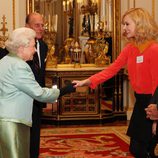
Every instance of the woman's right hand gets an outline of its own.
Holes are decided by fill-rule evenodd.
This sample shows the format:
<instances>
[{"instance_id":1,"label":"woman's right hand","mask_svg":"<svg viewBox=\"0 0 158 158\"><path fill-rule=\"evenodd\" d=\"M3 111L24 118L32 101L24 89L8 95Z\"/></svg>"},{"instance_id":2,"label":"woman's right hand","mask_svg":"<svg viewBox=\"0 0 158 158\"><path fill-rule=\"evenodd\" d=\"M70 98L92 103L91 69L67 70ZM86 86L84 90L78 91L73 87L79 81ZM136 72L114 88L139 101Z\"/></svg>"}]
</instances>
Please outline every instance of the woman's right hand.
<instances>
[{"instance_id":1,"label":"woman's right hand","mask_svg":"<svg viewBox=\"0 0 158 158\"><path fill-rule=\"evenodd\" d=\"M72 81L72 84L73 82L75 89L76 87L89 86L91 82L90 81L89 79L84 79L86 80L80 80L82 81L76 80Z\"/></svg>"}]
</instances>

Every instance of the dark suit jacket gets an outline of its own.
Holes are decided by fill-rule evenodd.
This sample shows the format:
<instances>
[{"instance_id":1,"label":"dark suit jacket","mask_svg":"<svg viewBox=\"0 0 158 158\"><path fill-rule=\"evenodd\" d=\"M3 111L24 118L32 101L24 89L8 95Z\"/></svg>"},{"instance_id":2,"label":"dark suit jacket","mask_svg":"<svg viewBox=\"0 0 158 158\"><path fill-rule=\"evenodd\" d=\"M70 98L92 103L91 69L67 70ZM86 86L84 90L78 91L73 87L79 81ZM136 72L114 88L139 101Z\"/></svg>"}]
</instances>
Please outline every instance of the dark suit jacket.
<instances>
[{"instance_id":1,"label":"dark suit jacket","mask_svg":"<svg viewBox=\"0 0 158 158\"><path fill-rule=\"evenodd\" d=\"M37 40L39 41L40 49L40 59L41 65L40 70L38 74L35 72L33 61L29 61L27 62L30 66L34 74L36 80L40 85L41 87L45 87L45 68L46 64L45 61L47 54L48 50L48 46L46 44L43 40ZM35 102L36 105L37 103L39 107L39 104L42 106L46 105L45 104L37 102Z\"/></svg>"},{"instance_id":2,"label":"dark suit jacket","mask_svg":"<svg viewBox=\"0 0 158 158\"><path fill-rule=\"evenodd\" d=\"M4 57L4 56L8 54L8 51L4 48L5 49L1 48L0 49L0 59Z\"/></svg>"},{"instance_id":3,"label":"dark suit jacket","mask_svg":"<svg viewBox=\"0 0 158 158\"><path fill-rule=\"evenodd\" d=\"M157 104L158 107L158 87L157 87L151 99L150 103L155 104Z\"/></svg>"}]
</instances>

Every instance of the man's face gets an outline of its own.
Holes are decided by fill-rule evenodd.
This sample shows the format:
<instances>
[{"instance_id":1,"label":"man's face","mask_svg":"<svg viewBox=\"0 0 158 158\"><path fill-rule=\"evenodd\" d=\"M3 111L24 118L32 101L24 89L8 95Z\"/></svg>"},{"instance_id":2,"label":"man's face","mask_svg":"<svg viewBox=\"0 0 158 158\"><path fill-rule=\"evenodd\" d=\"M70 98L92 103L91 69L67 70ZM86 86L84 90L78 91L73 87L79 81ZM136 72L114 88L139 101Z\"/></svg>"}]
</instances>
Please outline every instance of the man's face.
<instances>
[{"instance_id":1,"label":"man's face","mask_svg":"<svg viewBox=\"0 0 158 158\"><path fill-rule=\"evenodd\" d=\"M41 39L43 37L44 31L44 23L43 19L41 15L34 15L30 17L30 20L28 24L26 24L26 27L28 27L32 29L36 32L36 37L37 39Z\"/></svg>"}]
</instances>

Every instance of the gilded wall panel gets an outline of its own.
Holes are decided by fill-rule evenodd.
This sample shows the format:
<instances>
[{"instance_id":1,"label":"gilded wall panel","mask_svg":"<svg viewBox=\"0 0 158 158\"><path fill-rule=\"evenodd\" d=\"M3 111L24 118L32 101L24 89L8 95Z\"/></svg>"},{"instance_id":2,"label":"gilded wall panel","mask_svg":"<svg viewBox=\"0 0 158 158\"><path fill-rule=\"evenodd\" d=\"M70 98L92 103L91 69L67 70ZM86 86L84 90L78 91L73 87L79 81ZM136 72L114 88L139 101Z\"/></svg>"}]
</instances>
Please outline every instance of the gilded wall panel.
<instances>
[{"instance_id":1,"label":"gilded wall panel","mask_svg":"<svg viewBox=\"0 0 158 158\"><path fill-rule=\"evenodd\" d=\"M4 14L5 18L6 16L6 20L7 24L6 25L9 31L12 31L14 29L15 25L15 18L14 14L15 10L14 11L15 7L15 0L10 0L4 1L6 0L0 0L0 7L1 5L0 14L0 29L2 28L2 24L1 24L3 20L2 18Z\"/></svg>"}]
</instances>

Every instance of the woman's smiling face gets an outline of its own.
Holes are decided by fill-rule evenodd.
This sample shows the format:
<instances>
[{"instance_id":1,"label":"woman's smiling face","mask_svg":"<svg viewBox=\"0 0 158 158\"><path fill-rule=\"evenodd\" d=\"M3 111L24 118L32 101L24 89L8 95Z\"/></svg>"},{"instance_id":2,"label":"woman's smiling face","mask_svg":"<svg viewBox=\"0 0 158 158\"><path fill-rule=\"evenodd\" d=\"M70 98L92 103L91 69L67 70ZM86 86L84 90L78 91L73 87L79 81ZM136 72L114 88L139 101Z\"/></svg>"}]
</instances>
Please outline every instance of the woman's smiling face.
<instances>
[{"instance_id":1,"label":"woman's smiling face","mask_svg":"<svg viewBox=\"0 0 158 158\"><path fill-rule=\"evenodd\" d=\"M136 25L134 21L127 15L126 15L123 20L123 32L124 34L127 38L131 38L135 37L135 33Z\"/></svg>"}]
</instances>

